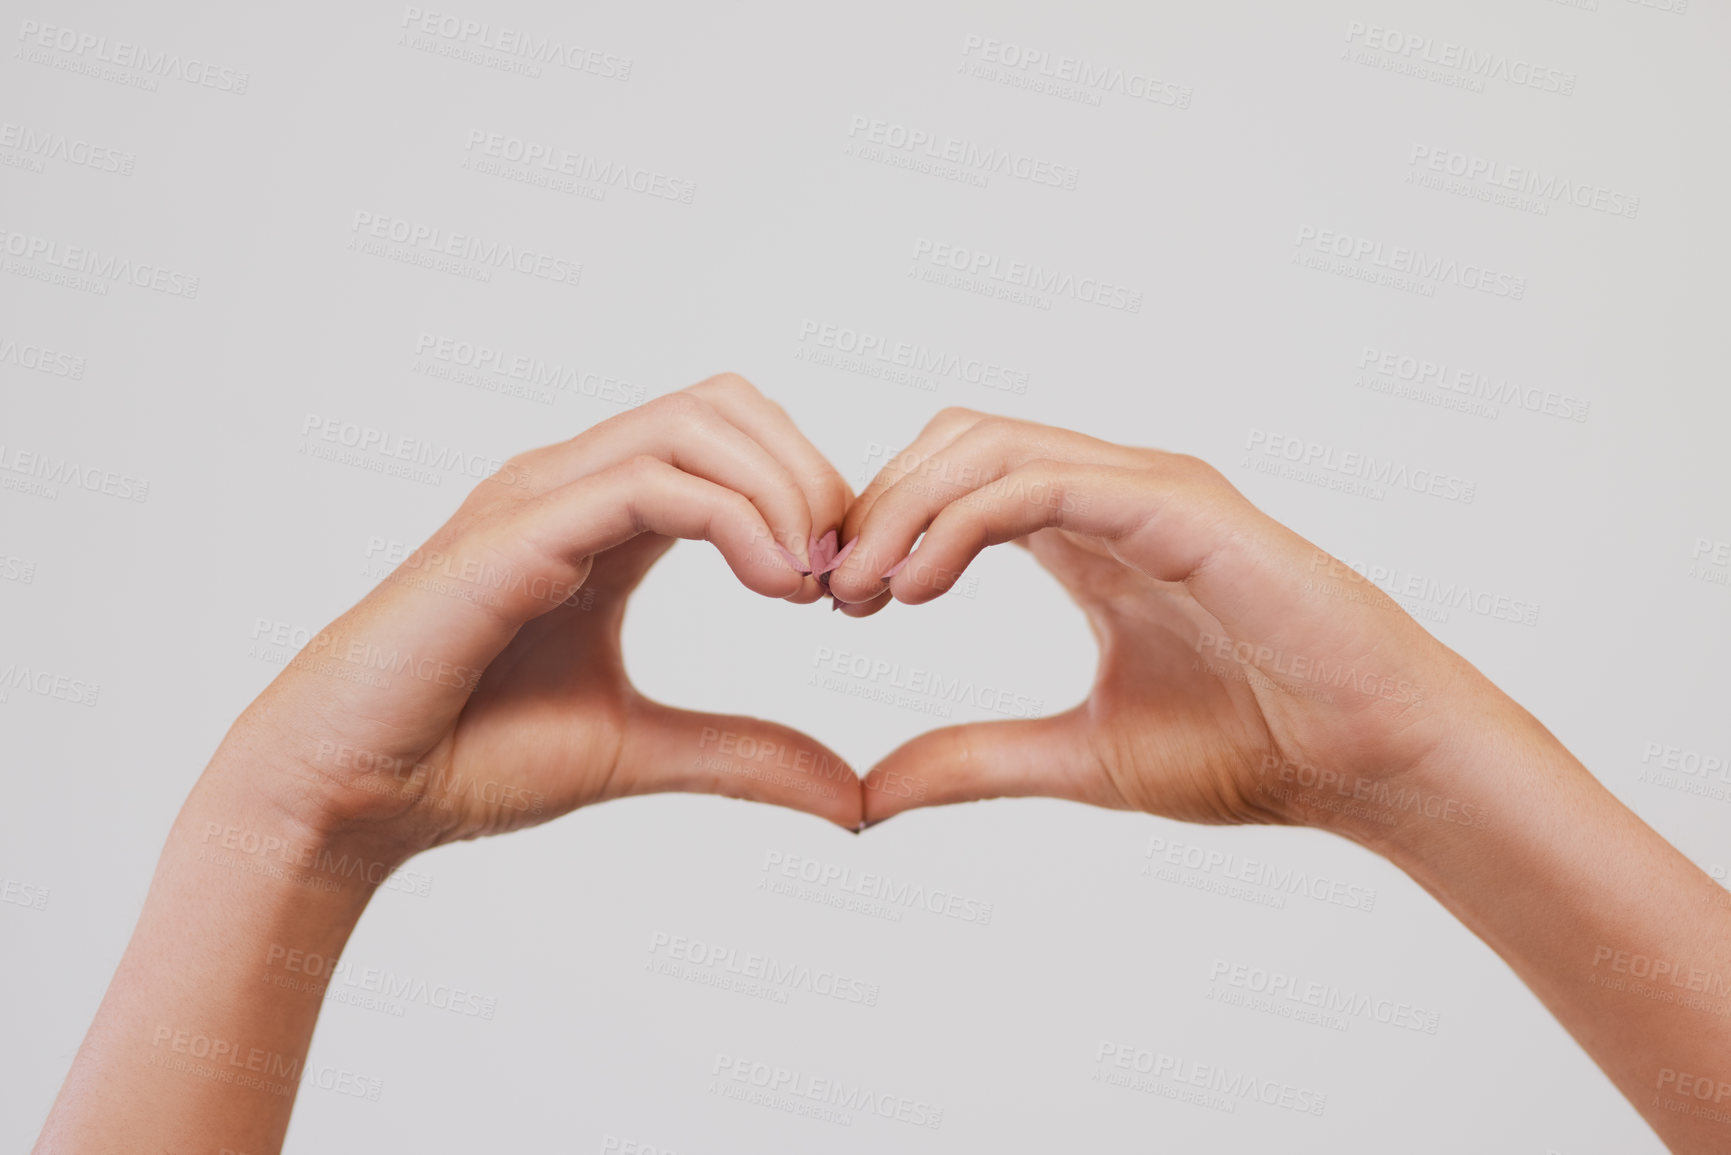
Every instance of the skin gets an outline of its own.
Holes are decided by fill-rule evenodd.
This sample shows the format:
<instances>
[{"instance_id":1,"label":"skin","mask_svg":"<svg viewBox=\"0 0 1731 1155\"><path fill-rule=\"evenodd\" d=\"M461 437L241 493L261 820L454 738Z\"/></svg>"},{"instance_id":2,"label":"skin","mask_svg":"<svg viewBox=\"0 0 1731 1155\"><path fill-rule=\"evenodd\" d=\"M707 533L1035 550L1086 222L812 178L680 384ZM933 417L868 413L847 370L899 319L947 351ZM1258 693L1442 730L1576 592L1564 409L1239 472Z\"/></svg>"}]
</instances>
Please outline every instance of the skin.
<instances>
[{"instance_id":1,"label":"skin","mask_svg":"<svg viewBox=\"0 0 1731 1155\"><path fill-rule=\"evenodd\" d=\"M176 819L133 938L39 1139L36 1151L279 1149L322 992L261 981L285 949L335 958L384 875L429 846L523 827L611 797L670 790L710 792L803 808L851 831L920 804L1039 794L1196 822L1310 825L1352 839L1398 864L1504 957L1676 1152L1725 1150L1731 1128L1688 1108L1731 1108L1731 1014L1609 986L1634 954L1670 961L1676 994L1731 977L1731 916L1716 884L1606 792L1543 726L1350 569L1258 511L1205 462L964 410L943 411L857 498L783 413L741 379L726 374L508 462L393 576L315 639L237 721ZM1053 717L933 730L894 751L861 782L816 740L767 721L690 713L647 700L625 679L618 637L627 596L676 536L712 541L747 589L806 605L824 596L808 560L811 540L833 526L853 548L827 585L851 617L939 598L984 547L1014 541L1030 549L1087 613L1101 656L1089 698ZM810 772L767 780L734 770L715 742L725 732L787 747ZM412 658L375 678L367 658Z\"/></svg>"},{"instance_id":2,"label":"skin","mask_svg":"<svg viewBox=\"0 0 1731 1155\"><path fill-rule=\"evenodd\" d=\"M865 811L870 824L909 807L1005 796L1050 796L1195 822L1309 825L1347 837L1392 860L1498 952L1580 1043L1674 1152L1731 1150L1731 1125L1689 1109L1731 1110L1731 913L1717 884L1614 798L1540 723L1354 571L1255 508L1213 468L1195 458L1115 445L1076 433L962 410L943 411L850 507L841 537L858 542L830 585L854 615L936 599L987 545L1022 543L1083 608L1099 645L1099 667L1088 699L1055 717L945 727L906 742L867 774ZM1667 997L1649 998L1628 989L1633 956L1669 962L1672 975L1645 984ZM901 557L909 560L887 584L880 576Z\"/></svg>"},{"instance_id":3,"label":"skin","mask_svg":"<svg viewBox=\"0 0 1731 1155\"><path fill-rule=\"evenodd\" d=\"M823 589L782 559L778 544L803 561L814 529L837 525L853 493L778 407L740 378L726 374L616 417L568 441L513 458L387 580L310 642L235 723L173 824L133 937L37 1143L38 1153L279 1151L322 997L316 984L284 985L286 952L335 959L376 887L413 854L447 842L522 828L610 798L663 791L709 792L806 809L853 832L862 818L857 775L817 740L772 722L683 711L648 700L629 684L620 653L620 628L627 596L676 537L711 541L744 586L758 594L812 604ZM786 746L780 765L812 768L765 778L719 759L721 734ZM220 1073L214 1079L175 1068L195 1060ZM382 655L390 673L367 665Z\"/></svg>"}]
</instances>

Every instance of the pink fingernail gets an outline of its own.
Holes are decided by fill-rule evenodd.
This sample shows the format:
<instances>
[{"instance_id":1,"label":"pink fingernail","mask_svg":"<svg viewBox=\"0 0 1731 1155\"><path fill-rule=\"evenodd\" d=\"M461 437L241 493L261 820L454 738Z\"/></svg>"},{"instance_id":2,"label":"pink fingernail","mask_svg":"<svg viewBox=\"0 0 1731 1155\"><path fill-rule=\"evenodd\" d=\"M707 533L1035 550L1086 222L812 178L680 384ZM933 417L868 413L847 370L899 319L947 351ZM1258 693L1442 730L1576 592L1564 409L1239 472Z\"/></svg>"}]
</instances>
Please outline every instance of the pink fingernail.
<instances>
[{"instance_id":1,"label":"pink fingernail","mask_svg":"<svg viewBox=\"0 0 1731 1155\"><path fill-rule=\"evenodd\" d=\"M778 543L774 544L782 557L792 569L803 575L809 575L810 571L802 566L797 557Z\"/></svg>"},{"instance_id":2,"label":"pink fingernail","mask_svg":"<svg viewBox=\"0 0 1731 1155\"><path fill-rule=\"evenodd\" d=\"M821 538L812 542L810 550L810 558L813 574L827 573L830 562L836 557L837 533L833 528Z\"/></svg>"},{"instance_id":3,"label":"pink fingernail","mask_svg":"<svg viewBox=\"0 0 1731 1155\"><path fill-rule=\"evenodd\" d=\"M817 573L822 574L828 574L841 567L843 563L857 544L858 536L852 540L831 558Z\"/></svg>"},{"instance_id":4,"label":"pink fingernail","mask_svg":"<svg viewBox=\"0 0 1731 1155\"><path fill-rule=\"evenodd\" d=\"M882 575L881 580L887 581L894 577L907 563L911 557L911 553L898 562Z\"/></svg>"}]
</instances>

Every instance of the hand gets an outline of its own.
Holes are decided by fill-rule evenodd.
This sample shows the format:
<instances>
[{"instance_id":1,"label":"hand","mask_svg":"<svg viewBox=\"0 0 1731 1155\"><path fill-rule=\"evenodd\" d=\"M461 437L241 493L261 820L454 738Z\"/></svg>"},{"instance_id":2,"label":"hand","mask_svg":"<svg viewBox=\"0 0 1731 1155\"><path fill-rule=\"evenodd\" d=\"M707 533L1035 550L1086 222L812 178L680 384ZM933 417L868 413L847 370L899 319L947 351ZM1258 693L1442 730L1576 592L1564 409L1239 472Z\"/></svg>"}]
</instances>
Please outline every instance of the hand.
<instances>
[{"instance_id":1,"label":"hand","mask_svg":"<svg viewBox=\"0 0 1731 1155\"><path fill-rule=\"evenodd\" d=\"M1401 781L1449 743L1463 707L1519 711L1465 661L1440 644L1371 583L1256 509L1212 467L1190 456L1120 446L1071 432L960 409L944 410L882 471L848 511L842 537L857 540L851 558L831 576L831 589L855 617L877 610L891 598L914 605L940 596L985 546L1014 540L1027 546L1084 610L1100 645L1099 669L1087 700L1053 717L954 726L929 732L892 751L866 778L865 811L868 825L913 806L1004 796L1045 795L1204 823L1299 823L1327 825L1373 839L1403 799ZM906 790L873 789L891 775L926 786L917 804Z\"/></svg>"},{"instance_id":2,"label":"hand","mask_svg":"<svg viewBox=\"0 0 1731 1155\"><path fill-rule=\"evenodd\" d=\"M759 594L808 603L823 596L818 580L804 574L813 534L836 526L853 494L847 484L776 406L738 376L722 375L610 419L568 441L518 456L474 490L450 521L383 583L311 641L238 721L224 746L245 748L245 757L217 759L315 830L363 829L408 854L438 843L527 826L604 799L662 791L708 792L791 805L855 830L861 815L856 776L837 755L804 734L769 722L682 710L650 701L629 684L621 656L620 632L626 601L652 564L680 537L712 541L743 584ZM723 736L782 747L794 772L761 775L725 757Z\"/></svg>"}]
</instances>

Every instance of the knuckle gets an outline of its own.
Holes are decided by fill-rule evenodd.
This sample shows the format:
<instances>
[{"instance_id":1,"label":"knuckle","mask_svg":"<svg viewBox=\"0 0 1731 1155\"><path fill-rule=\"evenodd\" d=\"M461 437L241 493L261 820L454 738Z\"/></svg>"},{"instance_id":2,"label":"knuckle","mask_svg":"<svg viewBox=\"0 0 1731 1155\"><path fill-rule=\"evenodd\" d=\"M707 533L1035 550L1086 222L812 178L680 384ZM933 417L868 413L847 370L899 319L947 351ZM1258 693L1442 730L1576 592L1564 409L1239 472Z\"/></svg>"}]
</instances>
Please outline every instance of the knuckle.
<instances>
[{"instance_id":1,"label":"knuckle","mask_svg":"<svg viewBox=\"0 0 1731 1155\"><path fill-rule=\"evenodd\" d=\"M637 454L626 460L621 467L623 471L634 483L641 484L661 474L664 464L658 457L650 454Z\"/></svg>"},{"instance_id":2,"label":"knuckle","mask_svg":"<svg viewBox=\"0 0 1731 1155\"><path fill-rule=\"evenodd\" d=\"M1174 454L1172 460L1179 474L1188 480L1208 487L1226 482L1225 476L1213 465L1199 457L1187 454Z\"/></svg>"},{"instance_id":3,"label":"knuckle","mask_svg":"<svg viewBox=\"0 0 1731 1155\"><path fill-rule=\"evenodd\" d=\"M463 504L471 508L488 508L523 497L536 473L538 458L535 451L527 451L506 459L496 471L473 486Z\"/></svg>"},{"instance_id":4,"label":"knuckle","mask_svg":"<svg viewBox=\"0 0 1731 1155\"><path fill-rule=\"evenodd\" d=\"M530 481L546 463L548 456L543 450L531 450L518 453L508 458L502 463L501 468L492 476L510 484Z\"/></svg>"},{"instance_id":5,"label":"knuckle","mask_svg":"<svg viewBox=\"0 0 1731 1155\"><path fill-rule=\"evenodd\" d=\"M960 406L947 406L936 414L928 424L928 428L938 426L948 426L969 424L977 422L987 416L979 411Z\"/></svg>"},{"instance_id":6,"label":"knuckle","mask_svg":"<svg viewBox=\"0 0 1731 1155\"><path fill-rule=\"evenodd\" d=\"M1016 434L1020 424L1013 419L998 415L989 414L981 416L969 433L995 443L1008 440Z\"/></svg>"},{"instance_id":7,"label":"knuckle","mask_svg":"<svg viewBox=\"0 0 1731 1155\"><path fill-rule=\"evenodd\" d=\"M708 423L713 414L712 408L691 390L681 390L661 397L650 403L649 408L653 409L657 420L677 423L683 426L696 426Z\"/></svg>"},{"instance_id":8,"label":"knuckle","mask_svg":"<svg viewBox=\"0 0 1731 1155\"><path fill-rule=\"evenodd\" d=\"M716 374L705 380L702 384L715 390L749 396L758 395L758 391L747 378L738 373L729 371Z\"/></svg>"},{"instance_id":9,"label":"knuckle","mask_svg":"<svg viewBox=\"0 0 1731 1155\"><path fill-rule=\"evenodd\" d=\"M731 519L757 524L763 522L762 516L752 501L736 491L727 490L722 493L721 500L727 516Z\"/></svg>"}]
</instances>

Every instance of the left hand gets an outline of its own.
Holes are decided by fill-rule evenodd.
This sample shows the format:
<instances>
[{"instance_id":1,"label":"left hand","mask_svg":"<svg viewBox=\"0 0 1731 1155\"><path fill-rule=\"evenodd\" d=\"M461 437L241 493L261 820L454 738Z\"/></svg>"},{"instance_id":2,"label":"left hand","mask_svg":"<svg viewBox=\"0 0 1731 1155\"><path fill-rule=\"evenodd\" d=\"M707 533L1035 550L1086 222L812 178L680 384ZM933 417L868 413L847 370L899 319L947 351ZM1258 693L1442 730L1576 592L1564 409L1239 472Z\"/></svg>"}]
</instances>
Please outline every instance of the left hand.
<instances>
[{"instance_id":1,"label":"left hand","mask_svg":"<svg viewBox=\"0 0 1731 1155\"><path fill-rule=\"evenodd\" d=\"M857 776L839 756L809 736L769 721L682 710L647 699L627 680L619 635L627 599L648 570L679 536L713 542L744 586L760 594L808 604L823 596L819 582L784 559L781 543L804 565L812 539L838 524L853 496L848 485L777 406L736 375L722 375L612 418L565 442L514 457L473 491L451 520L387 579L307 645L234 725L214 765L319 834L357 831L404 856L442 842L517 829L605 799L662 791L706 792L790 805L854 830L862 817Z\"/></svg>"}]
</instances>

